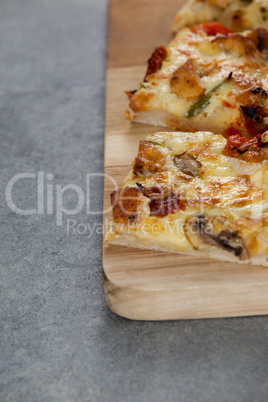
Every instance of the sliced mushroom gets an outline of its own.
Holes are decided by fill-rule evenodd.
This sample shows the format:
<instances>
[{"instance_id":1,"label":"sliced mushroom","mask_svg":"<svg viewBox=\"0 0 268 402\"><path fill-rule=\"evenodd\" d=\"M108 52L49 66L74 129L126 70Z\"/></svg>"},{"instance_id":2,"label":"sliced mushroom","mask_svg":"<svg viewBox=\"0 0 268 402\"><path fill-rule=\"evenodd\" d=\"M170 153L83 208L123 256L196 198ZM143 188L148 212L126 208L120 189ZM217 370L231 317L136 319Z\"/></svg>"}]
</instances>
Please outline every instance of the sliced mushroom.
<instances>
[{"instance_id":1,"label":"sliced mushroom","mask_svg":"<svg viewBox=\"0 0 268 402\"><path fill-rule=\"evenodd\" d=\"M178 168L184 173L191 176L196 177L200 176L200 170L202 166L201 162L197 160L194 156L189 153L185 153L183 154L174 156L173 161L176 167Z\"/></svg>"},{"instance_id":2,"label":"sliced mushroom","mask_svg":"<svg viewBox=\"0 0 268 402\"><path fill-rule=\"evenodd\" d=\"M244 259L248 258L248 257L243 241L242 237L235 232L230 231L225 229L226 230L223 230L217 235L215 239L218 244L229 251L234 253L235 255L240 257L240 259Z\"/></svg>"},{"instance_id":3,"label":"sliced mushroom","mask_svg":"<svg viewBox=\"0 0 268 402\"><path fill-rule=\"evenodd\" d=\"M212 231L213 227L208 223L208 218L204 215L196 215L191 217L185 222L184 227L185 234L187 238L193 246L194 248L198 249L201 244L207 244L217 246L217 243L214 238L214 232Z\"/></svg>"},{"instance_id":4,"label":"sliced mushroom","mask_svg":"<svg viewBox=\"0 0 268 402\"><path fill-rule=\"evenodd\" d=\"M199 249L203 246L206 245L219 247L227 251L231 252L242 260L248 258L248 254L244 244L242 238L236 231L232 231L225 227L225 217L215 217L209 218L203 214L201 215L196 215L191 217L185 222L184 227L185 234L187 238L192 245L195 249Z\"/></svg>"},{"instance_id":5,"label":"sliced mushroom","mask_svg":"<svg viewBox=\"0 0 268 402\"><path fill-rule=\"evenodd\" d=\"M140 207L142 205L143 199L142 195L139 189L135 187L128 187L128 186L115 191L113 191L111 195L111 203L113 210L114 223L127 224L128 222L133 223L139 223L140 219L141 212Z\"/></svg>"}]
</instances>

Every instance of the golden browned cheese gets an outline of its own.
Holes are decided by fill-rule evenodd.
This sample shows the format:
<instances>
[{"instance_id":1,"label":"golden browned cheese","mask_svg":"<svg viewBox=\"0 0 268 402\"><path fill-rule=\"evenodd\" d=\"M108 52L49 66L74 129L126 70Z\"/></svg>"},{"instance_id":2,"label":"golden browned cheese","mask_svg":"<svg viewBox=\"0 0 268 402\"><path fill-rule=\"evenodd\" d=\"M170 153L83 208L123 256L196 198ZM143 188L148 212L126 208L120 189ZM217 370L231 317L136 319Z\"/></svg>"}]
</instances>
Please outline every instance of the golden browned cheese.
<instances>
[{"instance_id":1,"label":"golden browned cheese","mask_svg":"<svg viewBox=\"0 0 268 402\"><path fill-rule=\"evenodd\" d=\"M143 94L143 97L142 104L139 100L135 95L135 93L130 96L129 97L130 101L129 106L131 110L135 112L139 112L145 110L146 110L150 107L150 103L155 94L148 92ZM129 118L130 118L128 115L126 116Z\"/></svg>"},{"instance_id":2,"label":"golden browned cheese","mask_svg":"<svg viewBox=\"0 0 268 402\"><path fill-rule=\"evenodd\" d=\"M151 143L144 140L140 141L138 154L134 161L133 170L135 174L139 174L154 173L161 171L165 163L165 160L162 154L156 148L152 143Z\"/></svg>"},{"instance_id":3,"label":"golden browned cheese","mask_svg":"<svg viewBox=\"0 0 268 402\"><path fill-rule=\"evenodd\" d=\"M137 188L130 187L126 187L115 191L111 195L111 204L113 208L113 216L114 222L119 223L125 224L135 222L135 223L139 222L140 218L140 214L139 207L142 202L142 196L140 192Z\"/></svg>"},{"instance_id":4,"label":"golden browned cheese","mask_svg":"<svg viewBox=\"0 0 268 402\"><path fill-rule=\"evenodd\" d=\"M178 96L183 96L187 98L195 98L205 93L205 89L200 86L198 82L197 75L194 69L192 60L189 60L181 66L176 70L172 74L170 82L171 92L176 94Z\"/></svg>"},{"instance_id":5,"label":"golden browned cheese","mask_svg":"<svg viewBox=\"0 0 268 402\"><path fill-rule=\"evenodd\" d=\"M212 42L212 43L222 47L223 48L225 52L229 52L236 53L239 57L242 56L250 57L254 55L257 51L257 48L254 42L248 38L240 34L232 34L232 35L216 37Z\"/></svg>"}]
</instances>

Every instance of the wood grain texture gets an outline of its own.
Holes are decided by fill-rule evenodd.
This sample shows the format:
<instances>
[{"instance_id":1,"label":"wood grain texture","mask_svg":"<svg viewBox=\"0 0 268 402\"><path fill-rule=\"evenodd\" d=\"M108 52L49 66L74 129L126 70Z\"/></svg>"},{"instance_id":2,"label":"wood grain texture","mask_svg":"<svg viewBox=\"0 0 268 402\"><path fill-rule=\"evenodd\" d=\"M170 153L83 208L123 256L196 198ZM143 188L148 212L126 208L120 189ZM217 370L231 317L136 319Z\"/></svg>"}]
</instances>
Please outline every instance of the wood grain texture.
<instances>
[{"instance_id":1,"label":"wood grain texture","mask_svg":"<svg viewBox=\"0 0 268 402\"><path fill-rule=\"evenodd\" d=\"M171 23L175 15L176 11L184 2L184 0L166 0L162 1L156 0L110 0L108 40L108 67L115 67L132 66L145 64L150 54L156 46L162 45L166 45L172 37L171 32Z\"/></svg>"},{"instance_id":2,"label":"wood grain texture","mask_svg":"<svg viewBox=\"0 0 268 402\"><path fill-rule=\"evenodd\" d=\"M110 309L123 317L142 320L158 320L242 316L268 314L268 269L197 258L182 255L108 245L104 241L103 248L103 271L105 296ZM145 62L154 47L160 44L167 44L170 38L170 24L180 2L176 0L111 0L110 8L106 102L105 163L104 202L104 225L107 231L111 222L110 194L117 186L121 186L126 175L130 170L132 161L137 153L139 141L151 133L164 129L140 124L133 124L124 117L127 104L127 98L123 91L137 88L146 70Z\"/></svg>"}]
</instances>

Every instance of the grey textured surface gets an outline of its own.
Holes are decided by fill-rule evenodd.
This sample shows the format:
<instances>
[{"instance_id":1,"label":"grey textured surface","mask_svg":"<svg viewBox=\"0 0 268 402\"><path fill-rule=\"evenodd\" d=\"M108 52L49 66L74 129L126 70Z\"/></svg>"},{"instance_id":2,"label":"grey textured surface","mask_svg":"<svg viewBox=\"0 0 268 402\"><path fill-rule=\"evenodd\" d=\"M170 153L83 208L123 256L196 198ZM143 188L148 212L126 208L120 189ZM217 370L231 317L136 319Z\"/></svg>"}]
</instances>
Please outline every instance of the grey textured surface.
<instances>
[{"instance_id":1,"label":"grey textured surface","mask_svg":"<svg viewBox=\"0 0 268 402\"><path fill-rule=\"evenodd\" d=\"M168 322L134 322L115 316L106 306L103 295L101 269L101 235L95 232L91 237L66 232L67 215L61 228L55 225L55 215L20 216L10 210L6 204L4 193L8 181L17 173L43 171L54 175L53 185L77 184L85 191L87 173L103 171L104 93L106 17L107 5L105 0L0 0L0 65L1 211L1 296L1 374L0 401L24 402L50 401L224 401L268 401L267 371L268 367L268 317ZM20 208L33 208L36 203L37 186L34 179L26 179L15 184L13 196ZM102 203L102 180L92 182L92 204L95 208ZM101 224L101 218L89 216L84 209L74 217L77 223ZM63 199L67 208L75 207L77 200L75 194L71 192Z\"/></svg>"}]
</instances>

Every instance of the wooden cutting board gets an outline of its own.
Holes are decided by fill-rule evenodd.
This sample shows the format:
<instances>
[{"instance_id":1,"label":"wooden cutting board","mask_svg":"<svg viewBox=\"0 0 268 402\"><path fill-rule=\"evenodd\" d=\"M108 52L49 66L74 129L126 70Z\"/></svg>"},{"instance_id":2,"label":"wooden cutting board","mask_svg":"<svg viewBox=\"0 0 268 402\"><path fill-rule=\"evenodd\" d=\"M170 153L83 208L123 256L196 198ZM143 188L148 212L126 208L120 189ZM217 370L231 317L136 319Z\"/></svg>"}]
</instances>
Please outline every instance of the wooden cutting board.
<instances>
[{"instance_id":1,"label":"wooden cutting board","mask_svg":"<svg viewBox=\"0 0 268 402\"><path fill-rule=\"evenodd\" d=\"M108 245L103 242L103 272L105 297L111 310L124 317L141 320L161 320L218 317L259 315L268 313L268 269L197 258L182 255ZM111 0L109 14L106 109L105 151L104 220L105 232L111 223L110 194L117 186L121 186L126 175L137 152L139 141L149 134L164 129L138 124L133 124L124 117L127 104L127 98L123 91L137 88L145 73L147 60L156 46L167 45L171 38L170 26L176 11L183 1L177 0Z\"/></svg>"}]
</instances>

